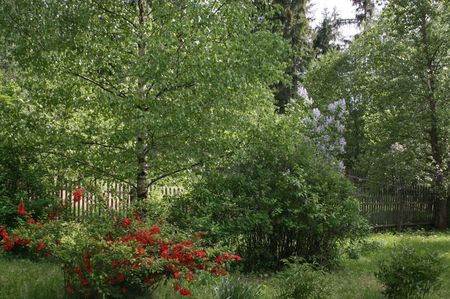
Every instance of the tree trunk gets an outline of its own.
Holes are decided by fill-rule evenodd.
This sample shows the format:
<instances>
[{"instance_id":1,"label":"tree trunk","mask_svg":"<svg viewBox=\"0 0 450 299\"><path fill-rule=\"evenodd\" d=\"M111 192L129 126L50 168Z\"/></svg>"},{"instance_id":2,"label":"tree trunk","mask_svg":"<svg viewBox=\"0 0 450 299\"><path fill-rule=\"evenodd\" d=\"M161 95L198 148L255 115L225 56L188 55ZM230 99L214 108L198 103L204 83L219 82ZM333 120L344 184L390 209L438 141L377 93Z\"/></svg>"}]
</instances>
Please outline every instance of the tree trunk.
<instances>
[{"instance_id":1,"label":"tree trunk","mask_svg":"<svg viewBox=\"0 0 450 299\"><path fill-rule=\"evenodd\" d=\"M148 146L148 133L146 127L142 126L137 134L135 149L138 167L137 172L136 195L137 200L141 201L146 199L148 195ZM146 108L142 106L145 102L146 95L145 94L145 82L142 78L138 78L138 85L137 96L140 103L139 108L142 112L141 117L146 110ZM146 20L146 0L138 0L139 20L139 26L145 26ZM145 56L146 48L144 39L141 35L137 44L138 50L138 58Z\"/></svg>"},{"instance_id":2,"label":"tree trunk","mask_svg":"<svg viewBox=\"0 0 450 299\"><path fill-rule=\"evenodd\" d=\"M447 199L445 195L445 182L444 171L445 167L444 162L444 152L441 145L443 141L439 131L439 123L437 107L437 100L435 96L435 87L436 77L434 65L434 58L429 49L429 41L427 16L423 14L421 28L422 40L424 48L424 52L426 59L426 79L427 89L426 100L428 104L430 121L429 137L433 162L433 168L435 200L435 226L440 229L447 229Z\"/></svg>"}]
</instances>

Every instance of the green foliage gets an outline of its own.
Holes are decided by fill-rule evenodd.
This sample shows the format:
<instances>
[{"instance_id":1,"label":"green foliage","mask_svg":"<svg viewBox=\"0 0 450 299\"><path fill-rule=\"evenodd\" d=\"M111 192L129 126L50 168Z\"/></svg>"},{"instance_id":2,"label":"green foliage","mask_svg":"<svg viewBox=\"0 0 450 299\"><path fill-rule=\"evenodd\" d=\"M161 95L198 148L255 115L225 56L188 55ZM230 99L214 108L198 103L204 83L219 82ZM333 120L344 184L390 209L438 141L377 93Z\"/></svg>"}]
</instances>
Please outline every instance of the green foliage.
<instances>
[{"instance_id":1,"label":"green foliage","mask_svg":"<svg viewBox=\"0 0 450 299\"><path fill-rule=\"evenodd\" d=\"M215 287L216 299L255 299L260 298L260 287L250 284L252 283L236 277L232 277L230 278L223 278L219 284Z\"/></svg>"},{"instance_id":2,"label":"green foliage","mask_svg":"<svg viewBox=\"0 0 450 299\"><path fill-rule=\"evenodd\" d=\"M214 244L223 242L237 247L244 260L245 270L277 269L282 266L281 260L294 255L329 266L334 263L337 253L336 246L338 241L348 237L353 238L361 233L364 223L359 213L357 201L353 197L353 187L346 178L315 153L313 148L303 141L301 135L286 126L290 124L284 120L269 125L260 131L255 130L249 146L231 163L222 168L206 172L190 193L175 202L170 220L182 227L190 227L198 231L208 231L207 239Z\"/></svg>"},{"instance_id":3,"label":"green foliage","mask_svg":"<svg viewBox=\"0 0 450 299\"><path fill-rule=\"evenodd\" d=\"M0 69L0 225L14 226L16 222L17 204L23 200L29 202L33 217L41 217L46 212L46 208L53 204L54 200L51 194L53 180L43 162L42 153L36 146L33 130L38 123L32 112L36 107L24 100L24 96L17 82L9 76L4 75Z\"/></svg>"},{"instance_id":4,"label":"green foliage","mask_svg":"<svg viewBox=\"0 0 450 299\"><path fill-rule=\"evenodd\" d=\"M79 176L91 176L124 181L136 186L138 173L144 173L145 188L161 179L198 165L219 162L224 151L229 151L237 145L240 135L245 135L247 123L257 119L256 115L272 112L273 97L269 86L283 79L288 50L282 38L268 31L255 31L254 6L251 0L237 2L184 0L180 1L143 1L140 7L136 1L97 0L64 2L36 0L30 1L2 1L0 16L0 48L8 50L9 56L16 64L21 79L19 84L28 91L21 107L32 106L32 115L41 120L32 128L34 142L47 158L46 166L62 176L74 171ZM138 165L147 168L138 171ZM8 133L13 134L14 129L8 129Z\"/></svg>"},{"instance_id":5,"label":"green foliage","mask_svg":"<svg viewBox=\"0 0 450 299\"><path fill-rule=\"evenodd\" d=\"M394 249L387 260L381 260L379 264L379 269L376 273L376 277L385 287L384 294L389 298L422 298L438 285L440 276L444 269L443 260L436 252L421 252L411 247L404 246Z\"/></svg>"},{"instance_id":6,"label":"green foliage","mask_svg":"<svg viewBox=\"0 0 450 299\"><path fill-rule=\"evenodd\" d=\"M347 99L348 111L345 127L345 136L347 143L344 161L347 168L375 180L386 184L411 183L433 183L448 179L439 178L439 168L447 175L450 132L447 92L449 84L448 68L449 64L448 50L450 29L448 20L450 11L448 1L414 0L388 1L379 19L370 24L355 40L348 50L339 53L333 52L323 56L311 68L305 78L305 87L317 106L324 112L326 105L337 99L343 98ZM370 16L371 1L354 1L360 10ZM434 144L430 140L437 140Z\"/></svg>"},{"instance_id":7,"label":"green foliage","mask_svg":"<svg viewBox=\"0 0 450 299\"><path fill-rule=\"evenodd\" d=\"M331 291L326 280L326 273L320 270L315 269L312 265L294 259L293 261L286 261L286 269L277 274L275 281L277 285L276 288L278 291L277 298L284 299L317 299L328 298Z\"/></svg>"},{"instance_id":8,"label":"green foliage","mask_svg":"<svg viewBox=\"0 0 450 299\"><path fill-rule=\"evenodd\" d=\"M10 227L14 227L18 224L17 219L17 207L20 202L24 201L23 198L27 198L26 194L22 196L17 195L14 197L4 196L0 196L0 225ZM41 199L37 199L25 200L29 208L30 216L35 219L43 219L48 216L48 211L53 210L54 207L57 206L57 199L50 197L46 197Z\"/></svg>"}]
</instances>

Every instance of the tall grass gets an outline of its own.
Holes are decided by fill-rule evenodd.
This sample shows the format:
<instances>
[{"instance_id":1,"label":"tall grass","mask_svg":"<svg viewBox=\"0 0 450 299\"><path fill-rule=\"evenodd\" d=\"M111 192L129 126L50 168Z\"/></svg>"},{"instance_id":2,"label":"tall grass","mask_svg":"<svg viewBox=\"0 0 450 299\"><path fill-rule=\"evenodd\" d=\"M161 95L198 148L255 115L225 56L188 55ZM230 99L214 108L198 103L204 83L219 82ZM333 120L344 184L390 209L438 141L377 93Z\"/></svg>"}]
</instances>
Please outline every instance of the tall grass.
<instances>
[{"instance_id":1,"label":"tall grass","mask_svg":"<svg viewBox=\"0 0 450 299\"><path fill-rule=\"evenodd\" d=\"M58 265L45 262L37 262L24 259L13 259L0 256L0 299L54 299L63 298L63 273Z\"/></svg>"}]
</instances>

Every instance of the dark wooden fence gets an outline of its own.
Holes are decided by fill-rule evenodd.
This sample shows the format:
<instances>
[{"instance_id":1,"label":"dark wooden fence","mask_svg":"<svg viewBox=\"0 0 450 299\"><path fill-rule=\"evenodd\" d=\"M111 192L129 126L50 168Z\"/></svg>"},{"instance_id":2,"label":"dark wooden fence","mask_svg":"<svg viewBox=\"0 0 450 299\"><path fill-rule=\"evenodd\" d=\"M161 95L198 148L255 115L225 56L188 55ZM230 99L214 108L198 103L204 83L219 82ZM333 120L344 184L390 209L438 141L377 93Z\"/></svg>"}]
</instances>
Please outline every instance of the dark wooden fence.
<instances>
[{"instance_id":1,"label":"dark wooden fence","mask_svg":"<svg viewBox=\"0 0 450 299\"><path fill-rule=\"evenodd\" d=\"M382 186L374 187L369 187L359 184L357 194L360 201L361 212L366 216L370 224L374 227L396 227L399 229L404 226L425 225L433 225L435 216L435 211L434 207L435 197L430 187L424 186L404 186L386 187Z\"/></svg>"}]
</instances>

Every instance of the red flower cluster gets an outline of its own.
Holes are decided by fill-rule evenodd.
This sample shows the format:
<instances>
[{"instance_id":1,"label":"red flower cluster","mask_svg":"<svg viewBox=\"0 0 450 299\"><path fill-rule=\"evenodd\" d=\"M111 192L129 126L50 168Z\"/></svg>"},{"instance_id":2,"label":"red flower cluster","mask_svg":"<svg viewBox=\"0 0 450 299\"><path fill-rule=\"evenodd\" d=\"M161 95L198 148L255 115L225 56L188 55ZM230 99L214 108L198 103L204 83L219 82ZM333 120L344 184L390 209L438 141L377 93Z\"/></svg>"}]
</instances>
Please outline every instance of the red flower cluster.
<instances>
[{"instance_id":1,"label":"red flower cluster","mask_svg":"<svg viewBox=\"0 0 450 299\"><path fill-rule=\"evenodd\" d=\"M191 296L192 294L188 289L182 288L178 290L179 293L184 296Z\"/></svg>"},{"instance_id":2,"label":"red flower cluster","mask_svg":"<svg viewBox=\"0 0 450 299\"><path fill-rule=\"evenodd\" d=\"M29 216L27 211L25 210L25 206L23 202L22 202L18 204L17 210L18 214L25 217L27 220L29 224L36 224L36 220L30 216Z\"/></svg>"},{"instance_id":3,"label":"red flower cluster","mask_svg":"<svg viewBox=\"0 0 450 299\"><path fill-rule=\"evenodd\" d=\"M18 204L17 210L18 214L22 216L27 216L28 214L25 209L25 206L23 202L22 202Z\"/></svg>"},{"instance_id":4,"label":"red flower cluster","mask_svg":"<svg viewBox=\"0 0 450 299\"><path fill-rule=\"evenodd\" d=\"M38 245L36 249L34 250L37 252L39 252L45 248L47 246L43 243L38 243Z\"/></svg>"},{"instance_id":5,"label":"red flower cluster","mask_svg":"<svg viewBox=\"0 0 450 299\"><path fill-rule=\"evenodd\" d=\"M217 257L214 261L219 264L223 264L224 262L224 260L231 260L240 261L241 259L241 257L240 256L227 253L226 253L222 255Z\"/></svg>"},{"instance_id":6,"label":"red flower cluster","mask_svg":"<svg viewBox=\"0 0 450 299\"><path fill-rule=\"evenodd\" d=\"M72 192L73 200L74 202L78 202L81 201L82 197L83 197L84 191L82 188L79 187L77 188Z\"/></svg>"},{"instance_id":7,"label":"red flower cluster","mask_svg":"<svg viewBox=\"0 0 450 299\"><path fill-rule=\"evenodd\" d=\"M0 235L2 238L2 246L3 250L7 251L11 251L16 245L20 245L24 246L28 245L31 241L26 239L22 239L18 236L10 236L6 230L5 226L0 226Z\"/></svg>"},{"instance_id":8,"label":"red flower cluster","mask_svg":"<svg viewBox=\"0 0 450 299\"><path fill-rule=\"evenodd\" d=\"M127 228L132 224L132 220L129 218L124 218L122 222L122 226L123 228Z\"/></svg>"},{"instance_id":9,"label":"red flower cluster","mask_svg":"<svg viewBox=\"0 0 450 299\"><path fill-rule=\"evenodd\" d=\"M163 240L160 235L160 227L155 225L148 227L135 215L135 219L127 218L117 219L115 229L106 234L99 246L93 247L87 252L77 258L70 260L70 264L64 264L64 270L69 278L66 284L65 289L67 294L96 294L99 282L103 279L104 287L113 288L117 292L126 293L131 286L138 281L151 285L165 278L173 277L175 291L184 296L192 296L191 291L183 286L184 282L192 282L195 278L195 274L201 271L207 271L216 275L225 275L227 272L225 268L228 262L241 260L239 256L231 254L223 254L214 259L209 259L205 251L196 247L196 241L192 240L177 241L173 240ZM10 251L16 245L28 245L31 240L22 240L19 236L11 237L4 227L0 227L1 245L5 251ZM115 244L119 246L126 246L132 248L134 253L129 257L117 258L111 261L104 259L116 248ZM51 253L44 242L37 241L33 251L47 256ZM17 208L19 215L27 217L28 221L32 222L22 202ZM82 189L77 189L74 193L74 200L80 200L82 196ZM49 214L49 221L58 220L54 216ZM158 265L156 272L153 265ZM40 222L43 227L45 222ZM102 275L106 272L107 276Z\"/></svg>"}]
</instances>

